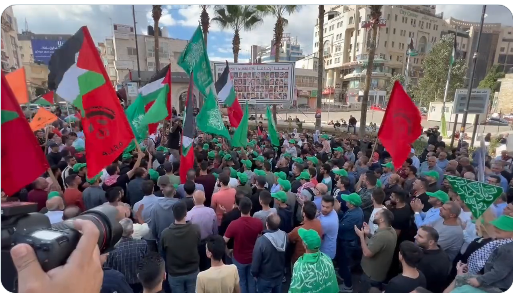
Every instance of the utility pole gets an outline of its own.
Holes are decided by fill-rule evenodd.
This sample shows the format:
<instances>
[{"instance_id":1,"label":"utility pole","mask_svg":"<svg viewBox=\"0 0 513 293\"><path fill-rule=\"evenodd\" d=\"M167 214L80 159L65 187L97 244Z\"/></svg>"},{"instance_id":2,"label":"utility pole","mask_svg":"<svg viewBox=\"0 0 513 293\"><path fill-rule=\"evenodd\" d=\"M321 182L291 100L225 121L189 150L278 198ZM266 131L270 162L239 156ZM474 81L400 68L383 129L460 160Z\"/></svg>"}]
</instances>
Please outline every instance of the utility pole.
<instances>
[{"instance_id":1,"label":"utility pole","mask_svg":"<svg viewBox=\"0 0 513 293\"><path fill-rule=\"evenodd\" d=\"M139 59L138 42L137 29L136 25L135 10L135 5L132 5L133 19L134 26L135 40L136 53L137 65L138 79L137 83L139 88L141 85L141 80L140 63Z\"/></svg>"},{"instance_id":2,"label":"utility pole","mask_svg":"<svg viewBox=\"0 0 513 293\"><path fill-rule=\"evenodd\" d=\"M453 148L455 137L459 115L460 114L455 114L455 118L453 122L453 125L451 139L450 145L451 149ZM457 39L459 26L456 26L455 31L456 45L457 43L456 50L456 54L457 56L457 52L461 49L460 48L458 45ZM449 118L449 122L451 119L451 115ZM454 104L453 102L453 106L454 108ZM460 44L462 43L461 41ZM445 107L444 110L445 112Z\"/></svg>"},{"instance_id":3,"label":"utility pole","mask_svg":"<svg viewBox=\"0 0 513 293\"><path fill-rule=\"evenodd\" d=\"M473 56L472 69L469 82L468 89L466 104L465 110L463 115L462 122L460 130L460 146L464 140L465 135L464 135L466 123L471 96L471 91L472 93L474 75L477 63L481 36L483 30L484 22L486 11L486 5L483 5L483 7L480 24L479 33L477 41L476 50Z\"/></svg>"}]
</instances>

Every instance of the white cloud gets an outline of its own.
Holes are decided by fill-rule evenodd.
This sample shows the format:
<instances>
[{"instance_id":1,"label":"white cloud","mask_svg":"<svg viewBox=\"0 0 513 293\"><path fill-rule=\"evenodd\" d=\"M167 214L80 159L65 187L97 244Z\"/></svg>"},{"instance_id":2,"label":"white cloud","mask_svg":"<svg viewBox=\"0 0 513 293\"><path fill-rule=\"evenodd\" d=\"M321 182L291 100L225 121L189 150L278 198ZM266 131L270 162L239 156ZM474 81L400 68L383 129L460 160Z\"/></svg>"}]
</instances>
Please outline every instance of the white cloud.
<instances>
[{"instance_id":1,"label":"white cloud","mask_svg":"<svg viewBox=\"0 0 513 293\"><path fill-rule=\"evenodd\" d=\"M223 53L232 53L233 51L231 47L218 47L217 50L218 52Z\"/></svg>"}]
</instances>

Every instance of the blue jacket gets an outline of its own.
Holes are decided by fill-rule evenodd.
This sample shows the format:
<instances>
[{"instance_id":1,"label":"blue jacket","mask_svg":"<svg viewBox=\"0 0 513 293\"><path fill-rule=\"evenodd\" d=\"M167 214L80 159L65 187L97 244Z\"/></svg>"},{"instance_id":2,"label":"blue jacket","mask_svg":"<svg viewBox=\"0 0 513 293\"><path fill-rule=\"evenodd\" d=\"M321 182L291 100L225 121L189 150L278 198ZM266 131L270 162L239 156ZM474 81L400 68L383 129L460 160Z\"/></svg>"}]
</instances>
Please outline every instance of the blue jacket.
<instances>
[{"instance_id":1,"label":"blue jacket","mask_svg":"<svg viewBox=\"0 0 513 293\"><path fill-rule=\"evenodd\" d=\"M338 213L339 221L338 240L347 241L356 241L360 238L356 234L354 228L355 224L360 230L362 228L364 220L364 215L362 210L360 207L356 207L351 210L348 210L344 213L340 212Z\"/></svg>"}]
</instances>

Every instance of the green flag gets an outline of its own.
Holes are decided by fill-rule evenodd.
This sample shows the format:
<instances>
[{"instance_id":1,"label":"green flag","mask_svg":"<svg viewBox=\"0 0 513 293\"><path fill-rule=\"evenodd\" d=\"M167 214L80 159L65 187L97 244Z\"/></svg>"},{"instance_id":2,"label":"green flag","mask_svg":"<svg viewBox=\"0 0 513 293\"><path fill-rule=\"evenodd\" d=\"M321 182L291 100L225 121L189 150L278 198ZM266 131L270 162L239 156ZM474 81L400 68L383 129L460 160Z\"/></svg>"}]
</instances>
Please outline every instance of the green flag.
<instances>
[{"instance_id":1,"label":"green flag","mask_svg":"<svg viewBox=\"0 0 513 293\"><path fill-rule=\"evenodd\" d=\"M279 139L276 127L275 122L273 119L273 117L269 106L267 106L267 110L266 115L268 123L268 134L271 140L272 145L276 146L280 146Z\"/></svg>"},{"instance_id":2,"label":"green flag","mask_svg":"<svg viewBox=\"0 0 513 293\"><path fill-rule=\"evenodd\" d=\"M248 134L249 118L248 102L246 100L246 103L243 117L233 136L232 142L232 146L235 147L246 147L248 142L247 141Z\"/></svg>"},{"instance_id":3,"label":"green flag","mask_svg":"<svg viewBox=\"0 0 513 293\"><path fill-rule=\"evenodd\" d=\"M447 130L447 125L445 115L445 110L443 110L441 120L441 134L444 138L448 137Z\"/></svg>"},{"instance_id":4,"label":"green flag","mask_svg":"<svg viewBox=\"0 0 513 293\"><path fill-rule=\"evenodd\" d=\"M206 133L222 136L229 140L231 139L228 130L225 126L222 117L216 98L213 91L209 91L208 95L207 95L203 106L201 110L198 114L196 118L196 124L198 129Z\"/></svg>"},{"instance_id":5,"label":"green flag","mask_svg":"<svg viewBox=\"0 0 513 293\"><path fill-rule=\"evenodd\" d=\"M136 98L134 102L126 109L125 113L130 124L132 128L134 134L138 142L144 140L148 135L148 125L141 123L145 115L145 108L144 99Z\"/></svg>"},{"instance_id":6,"label":"green flag","mask_svg":"<svg viewBox=\"0 0 513 293\"><path fill-rule=\"evenodd\" d=\"M199 25L184 50L180 56L177 63L189 75L194 72L193 76L195 85L202 94L206 97L208 96L208 91L210 91L213 84L213 78L210 63L204 42L202 30Z\"/></svg>"},{"instance_id":7,"label":"green flag","mask_svg":"<svg viewBox=\"0 0 513 293\"><path fill-rule=\"evenodd\" d=\"M446 174L444 178L448 180L452 188L456 192L471 211L475 219L477 219L488 209L503 192L502 188L497 186L491 185L476 181L469 180L464 178L449 175Z\"/></svg>"}]
</instances>

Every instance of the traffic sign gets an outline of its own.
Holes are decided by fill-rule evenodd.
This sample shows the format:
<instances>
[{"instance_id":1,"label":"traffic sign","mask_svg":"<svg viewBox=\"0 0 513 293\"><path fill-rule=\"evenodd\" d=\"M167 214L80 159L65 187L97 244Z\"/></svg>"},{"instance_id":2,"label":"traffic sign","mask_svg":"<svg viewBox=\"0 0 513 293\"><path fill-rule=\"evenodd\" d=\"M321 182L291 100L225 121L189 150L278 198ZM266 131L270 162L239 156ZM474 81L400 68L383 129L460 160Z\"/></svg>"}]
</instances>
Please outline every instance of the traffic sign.
<instances>
[{"instance_id":1,"label":"traffic sign","mask_svg":"<svg viewBox=\"0 0 513 293\"><path fill-rule=\"evenodd\" d=\"M473 89L471 93L469 106L468 111L469 114L487 114L490 94L491 93L490 89ZM457 89L455 93L454 103L453 114L463 114L465 111L467 99L468 91L467 89Z\"/></svg>"}]
</instances>

